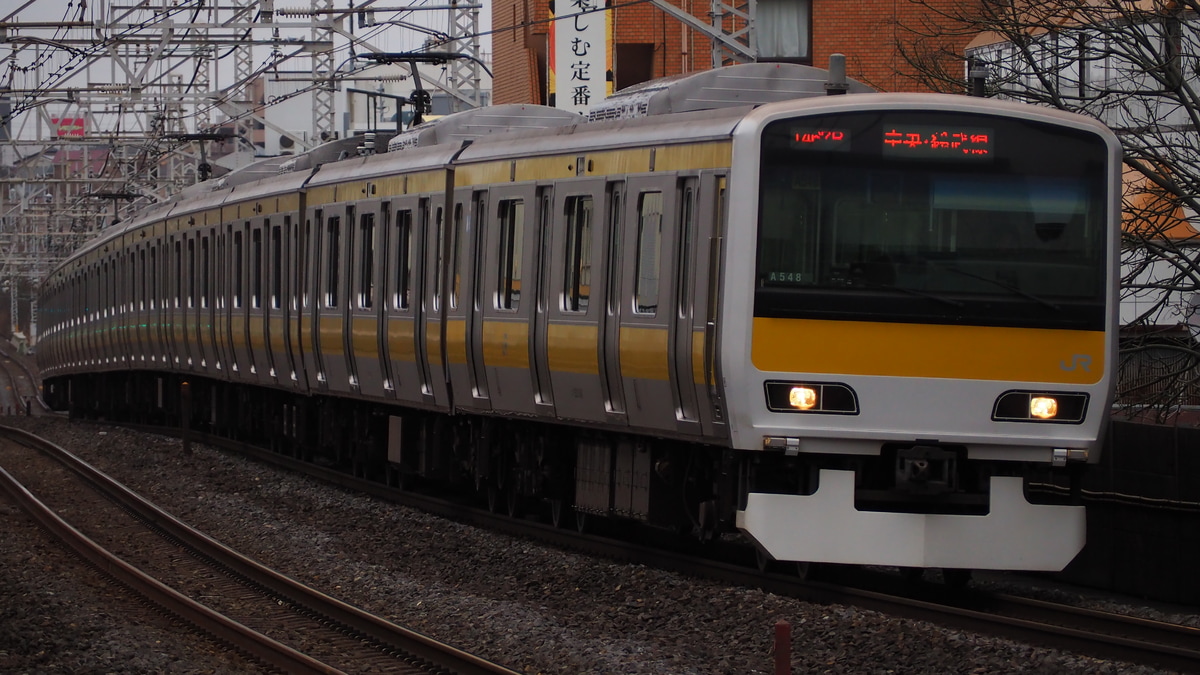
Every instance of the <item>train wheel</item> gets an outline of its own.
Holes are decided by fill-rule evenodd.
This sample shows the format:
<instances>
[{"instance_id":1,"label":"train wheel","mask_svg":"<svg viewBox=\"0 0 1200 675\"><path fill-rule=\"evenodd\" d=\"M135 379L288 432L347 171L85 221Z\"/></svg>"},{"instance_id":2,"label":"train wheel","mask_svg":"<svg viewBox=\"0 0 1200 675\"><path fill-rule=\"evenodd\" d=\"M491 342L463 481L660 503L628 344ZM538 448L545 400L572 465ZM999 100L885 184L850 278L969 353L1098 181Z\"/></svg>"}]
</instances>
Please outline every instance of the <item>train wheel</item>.
<instances>
[{"instance_id":1,"label":"train wheel","mask_svg":"<svg viewBox=\"0 0 1200 675\"><path fill-rule=\"evenodd\" d=\"M795 562L795 572L797 577L803 581L810 581L814 579L819 569L819 564L805 561Z\"/></svg>"},{"instance_id":2,"label":"train wheel","mask_svg":"<svg viewBox=\"0 0 1200 675\"><path fill-rule=\"evenodd\" d=\"M581 534L585 533L589 528L589 515L586 513L577 511L575 514L575 524L577 532Z\"/></svg>"},{"instance_id":3,"label":"train wheel","mask_svg":"<svg viewBox=\"0 0 1200 675\"><path fill-rule=\"evenodd\" d=\"M498 513L500 509L501 491L499 487L490 484L485 487L487 508L490 513Z\"/></svg>"},{"instance_id":4,"label":"train wheel","mask_svg":"<svg viewBox=\"0 0 1200 675\"><path fill-rule=\"evenodd\" d=\"M507 513L509 517L515 518L522 517L524 508L523 499L516 489L511 489L506 492L506 503Z\"/></svg>"},{"instance_id":5,"label":"train wheel","mask_svg":"<svg viewBox=\"0 0 1200 675\"><path fill-rule=\"evenodd\" d=\"M558 528L562 527L569 511L568 507L562 499L548 499L549 503L550 517L553 527Z\"/></svg>"},{"instance_id":6,"label":"train wheel","mask_svg":"<svg viewBox=\"0 0 1200 675\"><path fill-rule=\"evenodd\" d=\"M918 582L922 580L925 571L923 568L913 567L901 567L899 571L900 571L901 578L908 582Z\"/></svg>"},{"instance_id":7,"label":"train wheel","mask_svg":"<svg viewBox=\"0 0 1200 675\"><path fill-rule=\"evenodd\" d=\"M756 560L757 567L760 573L766 573L774 560L761 549L755 546Z\"/></svg>"}]
</instances>

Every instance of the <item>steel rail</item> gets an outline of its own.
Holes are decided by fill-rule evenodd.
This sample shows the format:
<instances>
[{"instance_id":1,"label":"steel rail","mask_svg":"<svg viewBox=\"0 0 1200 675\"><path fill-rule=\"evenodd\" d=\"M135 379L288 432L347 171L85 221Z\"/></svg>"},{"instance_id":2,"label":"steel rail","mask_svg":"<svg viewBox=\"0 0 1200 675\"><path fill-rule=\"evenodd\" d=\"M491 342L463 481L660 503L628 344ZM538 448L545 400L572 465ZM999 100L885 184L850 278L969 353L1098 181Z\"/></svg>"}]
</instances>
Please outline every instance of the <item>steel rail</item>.
<instances>
[{"instance_id":1,"label":"steel rail","mask_svg":"<svg viewBox=\"0 0 1200 675\"><path fill-rule=\"evenodd\" d=\"M933 622L1101 658L1120 660L1189 672L1200 672L1200 629L1049 602L972 590L957 590L934 584L916 584L891 576L835 565L822 581L802 580L793 574L764 573L757 568L753 556L720 545L706 544L705 554L664 550L659 543L643 544L569 530L529 519L508 517L451 500L398 490L373 481L310 464L238 441L196 433L192 440L248 455L253 458L342 487L418 508L436 515L587 554L636 563L731 584L742 585L813 602L846 604L899 616ZM155 428L156 433L178 433L169 429Z\"/></svg>"},{"instance_id":2,"label":"steel rail","mask_svg":"<svg viewBox=\"0 0 1200 675\"><path fill-rule=\"evenodd\" d=\"M366 612L302 584L256 562L191 528L61 447L37 436L16 428L0 426L0 436L51 455L118 504L172 537L176 538L232 571L350 630L438 667L439 671L459 675L518 675L514 671L450 646ZM286 672L339 672L321 663L318 670L310 670L298 660L294 671L291 664L278 664Z\"/></svg>"}]
</instances>

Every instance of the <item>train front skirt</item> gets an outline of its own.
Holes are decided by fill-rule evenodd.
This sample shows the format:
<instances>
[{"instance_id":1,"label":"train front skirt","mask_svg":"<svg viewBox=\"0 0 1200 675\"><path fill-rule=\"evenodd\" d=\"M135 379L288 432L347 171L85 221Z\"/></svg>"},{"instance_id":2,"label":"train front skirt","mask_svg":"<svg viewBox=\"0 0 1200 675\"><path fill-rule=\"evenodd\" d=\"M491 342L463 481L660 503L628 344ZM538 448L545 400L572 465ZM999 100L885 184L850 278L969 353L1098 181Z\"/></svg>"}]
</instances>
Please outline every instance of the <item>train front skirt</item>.
<instances>
[{"instance_id":1,"label":"train front skirt","mask_svg":"<svg viewBox=\"0 0 1200 675\"><path fill-rule=\"evenodd\" d=\"M1058 571L1066 567L1084 546L1086 521L1084 506L1032 505L1024 497L1021 477L991 477L990 506L988 515L954 515L858 511L854 505L854 472L822 469L817 492L809 496L759 493L749 493L746 509L737 513L737 525L775 560L877 565L926 568Z\"/></svg>"}]
</instances>

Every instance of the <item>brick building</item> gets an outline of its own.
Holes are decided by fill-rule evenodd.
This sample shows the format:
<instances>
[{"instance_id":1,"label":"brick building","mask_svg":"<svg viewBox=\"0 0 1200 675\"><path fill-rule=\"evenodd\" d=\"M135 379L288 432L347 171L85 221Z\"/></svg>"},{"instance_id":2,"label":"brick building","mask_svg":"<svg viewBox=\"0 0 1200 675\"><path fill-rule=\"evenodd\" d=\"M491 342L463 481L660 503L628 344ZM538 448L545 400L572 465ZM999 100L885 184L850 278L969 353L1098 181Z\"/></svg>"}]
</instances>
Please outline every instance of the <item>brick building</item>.
<instances>
[{"instance_id":1,"label":"brick building","mask_svg":"<svg viewBox=\"0 0 1200 675\"><path fill-rule=\"evenodd\" d=\"M907 43L927 52L942 50L959 55L975 33L960 26L930 27L941 17L940 7L962 12L964 6L979 3L948 0L861 0L857 2L810 0L783 2L757 0L759 41L786 41L791 55L780 58L761 56L759 60L783 60L825 67L832 52L847 55L847 75L884 91L920 91L899 46ZM609 1L613 8L613 51L615 91L646 80L710 68L712 60L712 40L648 2ZM549 7L547 0L495 0L492 6L494 103L546 103L546 62ZM667 0L706 24L713 4L706 0ZM782 37L764 33L782 23L797 24L795 31ZM733 29L732 21L726 21L726 31Z\"/></svg>"}]
</instances>

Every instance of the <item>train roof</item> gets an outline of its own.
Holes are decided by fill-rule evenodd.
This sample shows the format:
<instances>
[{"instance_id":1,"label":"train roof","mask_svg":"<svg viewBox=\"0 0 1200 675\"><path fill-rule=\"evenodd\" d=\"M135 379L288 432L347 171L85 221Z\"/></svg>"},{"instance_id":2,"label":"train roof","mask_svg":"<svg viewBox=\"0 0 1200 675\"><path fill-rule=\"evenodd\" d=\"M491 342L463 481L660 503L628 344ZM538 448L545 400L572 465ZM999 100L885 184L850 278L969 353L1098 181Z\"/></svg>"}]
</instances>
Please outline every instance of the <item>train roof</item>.
<instances>
[{"instance_id":1,"label":"train roof","mask_svg":"<svg viewBox=\"0 0 1200 675\"><path fill-rule=\"evenodd\" d=\"M689 74L653 80L622 89L591 108L588 113L588 121L627 119L649 116L750 106L809 97L826 96L831 88L850 93L872 93L875 89L848 78L841 82L830 82L830 71L809 66L785 63L751 63L728 66Z\"/></svg>"}]
</instances>

